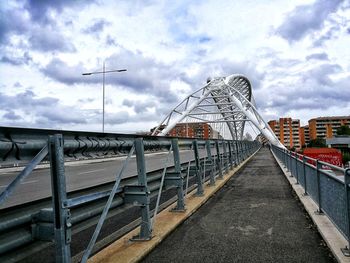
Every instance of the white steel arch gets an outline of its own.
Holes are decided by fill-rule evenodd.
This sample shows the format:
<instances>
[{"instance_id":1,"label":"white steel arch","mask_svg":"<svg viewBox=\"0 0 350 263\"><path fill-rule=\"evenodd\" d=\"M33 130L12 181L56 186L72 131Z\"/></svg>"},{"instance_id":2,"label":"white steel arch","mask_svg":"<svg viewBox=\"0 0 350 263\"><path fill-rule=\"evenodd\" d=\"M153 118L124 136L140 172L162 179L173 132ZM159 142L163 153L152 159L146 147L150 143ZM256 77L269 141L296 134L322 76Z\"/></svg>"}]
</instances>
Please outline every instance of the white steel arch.
<instances>
[{"instance_id":1,"label":"white steel arch","mask_svg":"<svg viewBox=\"0 0 350 263\"><path fill-rule=\"evenodd\" d=\"M235 74L227 77L220 77L209 80L206 85L188 96L171 111L156 128L151 135L165 136L179 123L208 123L226 139L242 140L246 122L251 121L258 130L269 140L271 144L284 148L271 129L258 112L255 105L250 82L246 77L242 75Z\"/></svg>"}]
</instances>

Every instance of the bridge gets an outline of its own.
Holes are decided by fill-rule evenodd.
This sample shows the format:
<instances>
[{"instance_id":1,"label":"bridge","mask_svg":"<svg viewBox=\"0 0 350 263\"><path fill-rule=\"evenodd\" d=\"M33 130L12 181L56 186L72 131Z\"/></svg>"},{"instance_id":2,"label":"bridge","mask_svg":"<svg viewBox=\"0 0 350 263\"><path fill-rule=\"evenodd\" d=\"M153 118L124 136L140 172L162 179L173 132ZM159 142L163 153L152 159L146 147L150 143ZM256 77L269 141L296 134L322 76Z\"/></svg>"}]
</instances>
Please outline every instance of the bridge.
<instances>
[{"instance_id":1,"label":"bridge","mask_svg":"<svg viewBox=\"0 0 350 263\"><path fill-rule=\"evenodd\" d=\"M241 75L231 75L227 77L208 79L207 84L188 96L173 109L153 131L151 135L141 135L64 131L0 127L0 261L5 262L175 262L275 262L350 262L349 252L350 228L350 171L286 150L257 111L249 79ZM221 135L210 139L174 137L166 136L180 124L188 125L199 124L209 124ZM242 138L247 125L251 125L268 139L269 145L264 147L257 141L247 141Z\"/></svg>"}]
</instances>

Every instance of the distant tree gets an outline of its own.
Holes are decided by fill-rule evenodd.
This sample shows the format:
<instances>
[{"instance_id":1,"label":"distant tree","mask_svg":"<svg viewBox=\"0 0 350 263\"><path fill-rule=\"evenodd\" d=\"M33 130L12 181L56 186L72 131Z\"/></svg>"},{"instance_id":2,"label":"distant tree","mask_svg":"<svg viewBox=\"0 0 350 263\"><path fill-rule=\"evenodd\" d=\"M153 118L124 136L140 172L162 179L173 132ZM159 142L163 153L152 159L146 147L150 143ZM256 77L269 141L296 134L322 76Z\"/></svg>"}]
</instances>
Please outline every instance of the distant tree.
<instances>
[{"instance_id":1,"label":"distant tree","mask_svg":"<svg viewBox=\"0 0 350 263\"><path fill-rule=\"evenodd\" d=\"M346 152L344 153L343 154L343 163L345 164L349 162L350 162L350 153Z\"/></svg>"},{"instance_id":2,"label":"distant tree","mask_svg":"<svg viewBox=\"0 0 350 263\"><path fill-rule=\"evenodd\" d=\"M337 135L350 135L350 127L346 125L342 125L344 126L340 126L337 130L337 132L336 130Z\"/></svg>"},{"instance_id":3,"label":"distant tree","mask_svg":"<svg viewBox=\"0 0 350 263\"><path fill-rule=\"evenodd\" d=\"M310 140L310 144L309 142L308 147L312 147L319 148L327 147L325 140L326 139L319 138L317 138L313 140Z\"/></svg>"}]
</instances>

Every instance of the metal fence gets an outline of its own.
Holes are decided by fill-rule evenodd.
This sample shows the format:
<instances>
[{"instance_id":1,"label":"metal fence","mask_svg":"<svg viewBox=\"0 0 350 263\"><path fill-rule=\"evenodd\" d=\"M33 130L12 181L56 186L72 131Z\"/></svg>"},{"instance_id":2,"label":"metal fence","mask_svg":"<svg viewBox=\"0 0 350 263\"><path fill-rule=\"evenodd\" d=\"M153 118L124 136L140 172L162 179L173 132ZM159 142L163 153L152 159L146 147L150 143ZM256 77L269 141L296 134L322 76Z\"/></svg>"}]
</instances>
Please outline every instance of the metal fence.
<instances>
[{"instance_id":1,"label":"metal fence","mask_svg":"<svg viewBox=\"0 0 350 263\"><path fill-rule=\"evenodd\" d=\"M223 178L224 174L250 156L260 146L258 142L217 140L205 140L127 135L119 134L101 134L36 130L1 128L0 133L0 154L2 158L2 162L7 164L15 160L28 163L24 168L0 194L0 206L8 199L23 179L31 175L36 166L44 160L49 163L50 167L52 197L39 205L29 203L16 208L7 208L0 212L0 261L15 261L22 258L16 254L30 255L30 250L39 250L50 244L55 248L55 262L72 262L71 245L74 227L94 218L95 229L86 249L80 253L78 261L86 262L91 254L96 252L95 244L100 234L102 227L111 211L126 205L139 207L140 213L140 232L138 236L134 237L133 241L144 241L152 238L152 231L159 211L161 195L169 189L174 189L176 205L174 210L180 212L185 210L186 196L191 189L195 189L198 196L203 195L205 181L210 185L215 184L215 180ZM96 190L87 192L82 191L73 193L67 192L65 168L65 161L78 156L89 158L112 156L122 154L126 156L120 171L116 173L115 180L101 191L96 185ZM167 156L163 166L153 173L147 172L145 157L149 151L163 151ZM137 172L135 177L124 178L123 174L132 156L136 157ZM193 158L187 162L181 161L181 153L184 148L193 152ZM151 207L151 198L153 198L153 211Z\"/></svg>"},{"instance_id":2,"label":"metal fence","mask_svg":"<svg viewBox=\"0 0 350 263\"><path fill-rule=\"evenodd\" d=\"M293 177L295 177L298 185L299 184L304 188L304 195L309 195L319 208L316 213L321 215L325 213L349 243L342 251L346 256L350 256L350 190L350 169L344 169L340 167L290 151L273 146L272 145L272 150L277 157L283 164Z\"/></svg>"}]
</instances>

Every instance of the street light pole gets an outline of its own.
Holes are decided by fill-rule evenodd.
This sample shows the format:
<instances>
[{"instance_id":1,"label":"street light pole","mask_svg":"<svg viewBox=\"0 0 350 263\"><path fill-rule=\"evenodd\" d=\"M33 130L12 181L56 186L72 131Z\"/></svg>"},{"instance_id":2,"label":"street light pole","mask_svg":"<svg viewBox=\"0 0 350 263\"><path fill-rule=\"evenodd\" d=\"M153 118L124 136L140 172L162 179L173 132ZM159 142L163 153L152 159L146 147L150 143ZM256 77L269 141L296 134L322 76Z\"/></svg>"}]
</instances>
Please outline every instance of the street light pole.
<instances>
[{"instance_id":1,"label":"street light pole","mask_svg":"<svg viewBox=\"0 0 350 263\"><path fill-rule=\"evenodd\" d=\"M83 76L91 75L96 74L103 74L103 96L102 113L102 119L103 117L102 124L102 132L104 133L105 115L105 74L108 73L119 72L123 72L127 71L127 69L111 70L106 71L105 68L105 60L103 63L103 71L96 72L92 72L82 73Z\"/></svg>"},{"instance_id":2,"label":"street light pole","mask_svg":"<svg viewBox=\"0 0 350 263\"><path fill-rule=\"evenodd\" d=\"M103 116L102 127L102 131L104 134L104 130L105 116L105 60L103 63Z\"/></svg>"}]
</instances>

